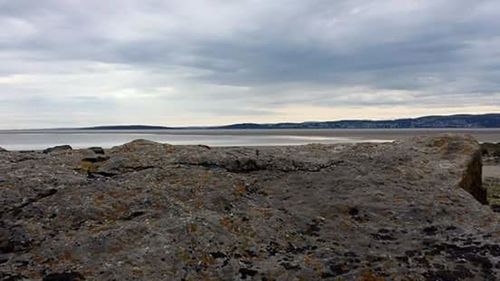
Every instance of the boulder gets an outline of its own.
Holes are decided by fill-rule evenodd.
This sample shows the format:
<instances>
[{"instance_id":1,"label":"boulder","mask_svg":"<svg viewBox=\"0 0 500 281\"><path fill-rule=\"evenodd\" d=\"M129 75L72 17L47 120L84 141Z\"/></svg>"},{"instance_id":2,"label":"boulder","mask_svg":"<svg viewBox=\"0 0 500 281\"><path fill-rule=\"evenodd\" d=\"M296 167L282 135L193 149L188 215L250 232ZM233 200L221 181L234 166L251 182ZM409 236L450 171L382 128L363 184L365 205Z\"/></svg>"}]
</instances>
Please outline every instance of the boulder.
<instances>
[{"instance_id":1,"label":"boulder","mask_svg":"<svg viewBox=\"0 0 500 281\"><path fill-rule=\"evenodd\" d=\"M63 151L72 150L72 147L69 145L59 145L61 146L56 146L49 148L46 149L42 151L43 153L47 154L55 152L59 152Z\"/></svg>"},{"instance_id":2,"label":"boulder","mask_svg":"<svg viewBox=\"0 0 500 281\"><path fill-rule=\"evenodd\" d=\"M105 152L103 148L99 147L89 147L91 148L87 148L96 154L105 154Z\"/></svg>"},{"instance_id":3,"label":"boulder","mask_svg":"<svg viewBox=\"0 0 500 281\"><path fill-rule=\"evenodd\" d=\"M466 280L498 280L500 276L500 230L499 215L483 204L489 195L481 184L481 157L479 144L469 136L445 135L437 137L418 137L387 143L374 143L267 147L232 147L174 146L145 141L137 141L106 150L106 156L89 156L88 149L49 155L38 152L23 153L9 152L0 154L0 173L2 177L0 192L0 245L7 253L0 264L0 277L34 280L139 280Z\"/></svg>"}]
</instances>

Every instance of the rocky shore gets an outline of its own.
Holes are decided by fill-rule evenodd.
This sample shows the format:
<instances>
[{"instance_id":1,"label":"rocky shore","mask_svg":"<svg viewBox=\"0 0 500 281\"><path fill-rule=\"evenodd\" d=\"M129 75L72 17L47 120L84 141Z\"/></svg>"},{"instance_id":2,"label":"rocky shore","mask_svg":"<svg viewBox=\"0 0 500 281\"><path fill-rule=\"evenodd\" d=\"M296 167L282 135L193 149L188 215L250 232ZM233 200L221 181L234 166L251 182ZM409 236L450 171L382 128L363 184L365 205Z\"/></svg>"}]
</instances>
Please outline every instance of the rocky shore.
<instances>
[{"instance_id":1,"label":"rocky shore","mask_svg":"<svg viewBox=\"0 0 500 281\"><path fill-rule=\"evenodd\" d=\"M418 137L392 143L317 145L278 147L248 147L214 148L203 146L175 146L140 140L110 149L95 148L74 150L67 146L38 151L12 152L0 150L0 280L344 280L498 280L500 276L500 236L499 215L488 206L488 191L481 183L481 157L484 152L475 140L467 136L447 135L438 137Z\"/></svg>"}]
</instances>

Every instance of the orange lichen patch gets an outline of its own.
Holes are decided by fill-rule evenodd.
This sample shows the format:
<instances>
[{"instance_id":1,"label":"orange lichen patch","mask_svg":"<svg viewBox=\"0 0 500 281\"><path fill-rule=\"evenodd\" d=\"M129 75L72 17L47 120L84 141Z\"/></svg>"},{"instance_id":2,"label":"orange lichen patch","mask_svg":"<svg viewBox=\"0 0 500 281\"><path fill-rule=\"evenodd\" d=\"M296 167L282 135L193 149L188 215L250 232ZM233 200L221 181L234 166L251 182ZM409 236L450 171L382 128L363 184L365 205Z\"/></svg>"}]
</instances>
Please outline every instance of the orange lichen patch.
<instances>
[{"instance_id":1,"label":"orange lichen patch","mask_svg":"<svg viewBox=\"0 0 500 281\"><path fill-rule=\"evenodd\" d=\"M112 253L117 253L123 251L125 249L124 245L126 244L119 242L115 243L114 243L108 246L107 251L107 252Z\"/></svg>"},{"instance_id":2,"label":"orange lichen patch","mask_svg":"<svg viewBox=\"0 0 500 281\"><path fill-rule=\"evenodd\" d=\"M201 209L205 206L204 205L203 199L199 198L197 199L195 199L194 204L195 209Z\"/></svg>"},{"instance_id":3,"label":"orange lichen patch","mask_svg":"<svg viewBox=\"0 0 500 281\"><path fill-rule=\"evenodd\" d=\"M398 204L402 204L400 203L404 202L404 199L400 196L396 195L393 197L393 203Z\"/></svg>"},{"instance_id":4,"label":"orange lichen patch","mask_svg":"<svg viewBox=\"0 0 500 281\"><path fill-rule=\"evenodd\" d=\"M186 249L182 248L179 248L176 254L176 258L181 261L187 265L191 265L196 263L196 261L192 259L191 255L189 253Z\"/></svg>"},{"instance_id":5,"label":"orange lichen patch","mask_svg":"<svg viewBox=\"0 0 500 281\"><path fill-rule=\"evenodd\" d=\"M252 209L258 212L258 213L266 219L268 219L272 217L273 213L271 208L254 208Z\"/></svg>"},{"instance_id":6,"label":"orange lichen patch","mask_svg":"<svg viewBox=\"0 0 500 281\"><path fill-rule=\"evenodd\" d=\"M439 195L435 197L435 200L438 202L448 204L446 203L451 203L451 201L449 197L450 196L444 195Z\"/></svg>"},{"instance_id":7,"label":"orange lichen patch","mask_svg":"<svg viewBox=\"0 0 500 281\"><path fill-rule=\"evenodd\" d=\"M60 265L65 263L66 262L72 262L72 260L65 257L66 253L63 253L62 255L57 258L45 258L43 262L44 266L48 267L49 268L56 268Z\"/></svg>"},{"instance_id":8,"label":"orange lichen patch","mask_svg":"<svg viewBox=\"0 0 500 281\"><path fill-rule=\"evenodd\" d=\"M200 265L205 266L210 266L215 264L216 262L216 260L211 256L213 255L208 254L204 253L206 254L203 254L200 261Z\"/></svg>"},{"instance_id":9,"label":"orange lichen patch","mask_svg":"<svg viewBox=\"0 0 500 281\"><path fill-rule=\"evenodd\" d=\"M28 278L32 280L37 280L41 279L40 273L34 270L30 270L28 271L23 271L23 275Z\"/></svg>"},{"instance_id":10,"label":"orange lichen patch","mask_svg":"<svg viewBox=\"0 0 500 281\"><path fill-rule=\"evenodd\" d=\"M202 271L198 272L195 274L190 275L182 279L182 280L189 281L213 281L222 280L218 277L214 277L212 273L205 271L207 269L202 269Z\"/></svg>"},{"instance_id":11,"label":"orange lichen patch","mask_svg":"<svg viewBox=\"0 0 500 281\"><path fill-rule=\"evenodd\" d=\"M237 196L241 196L247 192L247 188L244 182L237 182L234 186L234 194Z\"/></svg>"},{"instance_id":12,"label":"orange lichen patch","mask_svg":"<svg viewBox=\"0 0 500 281\"><path fill-rule=\"evenodd\" d=\"M83 160L80 164L80 169L85 172L90 173L97 172L97 166L93 163L89 161Z\"/></svg>"},{"instance_id":13,"label":"orange lichen patch","mask_svg":"<svg viewBox=\"0 0 500 281\"><path fill-rule=\"evenodd\" d=\"M440 137L442 138L433 139L430 145L430 146L437 147L441 147L449 143L449 138L445 137Z\"/></svg>"},{"instance_id":14,"label":"orange lichen patch","mask_svg":"<svg viewBox=\"0 0 500 281\"><path fill-rule=\"evenodd\" d=\"M468 154L475 151L476 147L469 143L465 143L465 144L461 141L452 136L443 136L439 138L432 139L428 146L438 148L440 153L445 154L457 153L458 152L465 154Z\"/></svg>"},{"instance_id":15,"label":"orange lichen patch","mask_svg":"<svg viewBox=\"0 0 500 281\"><path fill-rule=\"evenodd\" d=\"M227 217L224 217L220 219L219 223L227 229L230 230L233 228L233 223L231 219Z\"/></svg>"},{"instance_id":16,"label":"orange lichen patch","mask_svg":"<svg viewBox=\"0 0 500 281\"><path fill-rule=\"evenodd\" d=\"M197 225L193 223L189 223L186 227L187 233L190 234L196 233L198 229L198 226Z\"/></svg>"},{"instance_id":17,"label":"orange lichen patch","mask_svg":"<svg viewBox=\"0 0 500 281\"><path fill-rule=\"evenodd\" d=\"M98 224L96 225L94 224L89 227L89 233L93 234L97 234L106 231L108 231L115 228L117 224L116 225L116 221L109 221L106 219L104 224Z\"/></svg>"},{"instance_id":18,"label":"orange lichen patch","mask_svg":"<svg viewBox=\"0 0 500 281\"><path fill-rule=\"evenodd\" d=\"M5 189L12 189L16 188L14 185L10 184L2 184L1 183L0 188Z\"/></svg>"},{"instance_id":19,"label":"orange lichen patch","mask_svg":"<svg viewBox=\"0 0 500 281\"><path fill-rule=\"evenodd\" d=\"M71 251L65 250L61 256L59 257L60 261L62 261L70 263L74 260L73 256Z\"/></svg>"},{"instance_id":20,"label":"orange lichen patch","mask_svg":"<svg viewBox=\"0 0 500 281\"><path fill-rule=\"evenodd\" d=\"M105 198L106 196L102 193L98 193L94 195L94 199L95 205L99 207L103 205L103 203L105 203L106 198Z\"/></svg>"},{"instance_id":21,"label":"orange lichen patch","mask_svg":"<svg viewBox=\"0 0 500 281\"><path fill-rule=\"evenodd\" d=\"M134 195L130 192L119 191L113 190L109 190L111 191L107 192L108 195L115 198L122 198L126 197L129 198Z\"/></svg>"},{"instance_id":22,"label":"orange lichen patch","mask_svg":"<svg viewBox=\"0 0 500 281\"><path fill-rule=\"evenodd\" d=\"M304 263L304 265L315 270L318 273L322 271L324 266L323 265L321 261L320 261L312 255L310 254L306 254L303 259Z\"/></svg>"},{"instance_id":23,"label":"orange lichen patch","mask_svg":"<svg viewBox=\"0 0 500 281\"><path fill-rule=\"evenodd\" d=\"M355 228L355 226L351 220L348 220L341 218L337 226L340 229L349 231L350 230L354 228Z\"/></svg>"},{"instance_id":24,"label":"orange lichen patch","mask_svg":"<svg viewBox=\"0 0 500 281\"><path fill-rule=\"evenodd\" d=\"M356 280L359 281L384 281L386 280L382 277L375 275L373 272L369 271L364 271L361 276Z\"/></svg>"},{"instance_id":25,"label":"orange lichen patch","mask_svg":"<svg viewBox=\"0 0 500 281\"><path fill-rule=\"evenodd\" d=\"M139 267L136 266L132 268L132 272L135 276L139 275L143 275L143 270Z\"/></svg>"},{"instance_id":26,"label":"orange lichen patch","mask_svg":"<svg viewBox=\"0 0 500 281\"><path fill-rule=\"evenodd\" d=\"M254 236L255 234L255 230L253 229L244 222L238 219L229 217L222 217L219 222L222 226L231 233L240 235L244 234L246 236Z\"/></svg>"},{"instance_id":27,"label":"orange lichen patch","mask_svg":"<svg viewBox=\"0 0 500 281\"><path fill-rule=\"evenodd\" d=\"M199 176L200 182L199 187L201 188L205 185L210 181L212 177L212 173L209 171L203 171L203 173Z\"/></svg>"},{"instance_id":28,"label":"orange lichen patch","mask_svg":"<svg viewBox=\"0 0 500 281\"><path fill-rule=\"evenodd\" d=\"M127 212L128 210L129 209L127 204L124 204L120 202L113 202L111 205L116 213L120 213L121 214Z\"/></svg>"},{"instance_id":29,"label":"orange lichen patch","mask_svg":"<svg viewBox=\"0 0 500 281\"><path fill-rule=\"evenodd\" d=\"M45 263L43 262L48 258L37 255L33 255L31 258L33 261L39 264Z\"/></svg>"}]
</instances>

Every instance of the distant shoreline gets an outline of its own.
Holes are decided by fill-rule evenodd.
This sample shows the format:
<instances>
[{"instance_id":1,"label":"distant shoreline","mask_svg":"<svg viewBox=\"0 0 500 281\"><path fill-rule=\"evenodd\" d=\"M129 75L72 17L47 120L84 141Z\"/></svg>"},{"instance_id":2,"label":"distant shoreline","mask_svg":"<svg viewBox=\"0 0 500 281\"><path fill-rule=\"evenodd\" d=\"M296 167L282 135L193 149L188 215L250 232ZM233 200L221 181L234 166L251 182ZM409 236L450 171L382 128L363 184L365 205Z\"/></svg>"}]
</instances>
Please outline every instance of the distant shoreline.
<instances>
[{"instance_id":1,"label":"distant shoreline","mask_svg":"<svg viewBox=\"0 0 500 281\"><path fill-rule=\"evenodd\" d=\"M463 114L444 116L426 116L415 118L409 118L390 120L351 120L329 121L313 121L297 123L292 122L263 124L255 123L240 123L221 126L199 126L177 127L138 125L113 125L99 126L80 128L78 129L106 130L135 129L149 129L153 130L164 129L176 130L195 129L426 129L435 128L440 129L459 128L500 128L500 114L492 113L487 114L480 114L476 115L470 114Z\"/></svg>"},{"instance_id":2,"label":"distant shoreline","mask_svg":"<svg viewBox=\"0 0 500 281\"><path fill-rule=\"evenodd\" d=\"M52 128L36 129L39 130L97 130L101 131L112 130L174 130L178 131L189 130L224 130L228 129L235 130L272 130L295 129L384 129L468 129L500 129L500 113L489 113L487 114L464 114L436 116L426 116L415 118L407 118L387 120L349 120L327 121L288 122L274 123L238 123L226 125L210 126L181 126L177 127L158 125L129 124L125 125L105 125L80 127ZM34 129L22 129L25 130L36 130ZM8 131L16 131L12 129Z\"/></svg>"}]
</instances>

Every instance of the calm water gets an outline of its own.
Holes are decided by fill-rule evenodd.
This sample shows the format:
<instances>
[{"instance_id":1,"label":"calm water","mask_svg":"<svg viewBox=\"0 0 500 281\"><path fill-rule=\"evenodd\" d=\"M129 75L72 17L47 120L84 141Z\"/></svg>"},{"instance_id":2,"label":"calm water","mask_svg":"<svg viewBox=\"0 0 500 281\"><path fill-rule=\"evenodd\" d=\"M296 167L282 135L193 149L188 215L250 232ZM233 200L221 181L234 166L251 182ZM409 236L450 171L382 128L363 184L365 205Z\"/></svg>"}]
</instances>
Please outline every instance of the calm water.
<instances>
[{"instance_id":1,"label":"calm water","mask_svg":"<svg viewBox=\"0 0 500 281\"><path fill-rule=\"evenodd\" d=\"M10 150L36 150L58 145L68 144L75 148L83 148L93 146L99 146L107 148L137 139L145 139L164 143L177 144L203 144L213 146L252 146L275 145L295 145L313 143L376 142L383 142L418 135L429 134L433 135L445 133L466 133L472 135L481 142L500 142L500 129L382 129L342 129L302 130L285 129L281 130L117 130L111 131L97 130L0 130L0 147Z\"/></svg>"}]
</instances>

